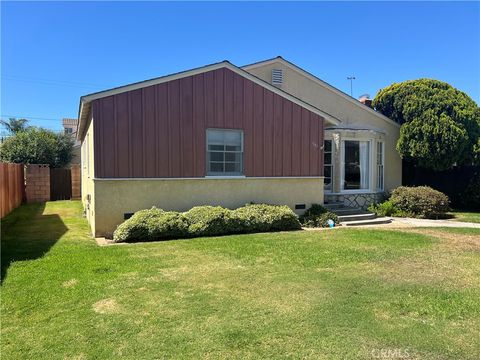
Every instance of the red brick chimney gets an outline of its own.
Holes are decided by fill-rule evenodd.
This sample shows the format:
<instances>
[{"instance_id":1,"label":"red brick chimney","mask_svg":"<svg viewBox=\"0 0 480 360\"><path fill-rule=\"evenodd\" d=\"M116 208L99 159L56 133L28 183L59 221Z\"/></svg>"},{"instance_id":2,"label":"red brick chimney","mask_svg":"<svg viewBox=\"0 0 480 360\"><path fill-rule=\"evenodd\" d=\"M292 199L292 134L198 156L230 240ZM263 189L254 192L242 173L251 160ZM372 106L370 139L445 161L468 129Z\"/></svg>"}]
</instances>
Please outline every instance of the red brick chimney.
<instances>
[{"instance_id":1,"label":"red brick chimney","mask_svg":"<svg viewBox=\"0 0 480 360\"><path fill-rule=\"evenodd\" d=\"M372 99L370 99L368 94L364 94L366 95L362 95L359 99L360 102L365 105L371 108L372 108Z\"/></svg>"}]
</instances>

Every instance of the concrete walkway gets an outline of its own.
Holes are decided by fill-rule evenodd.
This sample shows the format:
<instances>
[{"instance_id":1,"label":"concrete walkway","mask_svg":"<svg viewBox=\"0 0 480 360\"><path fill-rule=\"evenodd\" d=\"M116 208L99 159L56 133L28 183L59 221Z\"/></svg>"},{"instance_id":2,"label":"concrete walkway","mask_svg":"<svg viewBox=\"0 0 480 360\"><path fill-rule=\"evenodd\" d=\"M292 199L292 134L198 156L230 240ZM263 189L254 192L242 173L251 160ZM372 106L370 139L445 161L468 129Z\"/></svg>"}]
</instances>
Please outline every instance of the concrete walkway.
<instances>
[{"instance_id":1,"label":"concrete walkway","mask_svg":"<svg viewBox=\"0 0 480 360\"><path fill-rule=\"evenodd\" d=\"M476 228L480 229L480 223L464 222L459 221L442 219L443 220L420 219L410 218L404 218L392 217L392 222L387 224L364 225L359 227L371 227L394 228L400 228L431 227L471 228Z\"/></svg>"}]
</instances>

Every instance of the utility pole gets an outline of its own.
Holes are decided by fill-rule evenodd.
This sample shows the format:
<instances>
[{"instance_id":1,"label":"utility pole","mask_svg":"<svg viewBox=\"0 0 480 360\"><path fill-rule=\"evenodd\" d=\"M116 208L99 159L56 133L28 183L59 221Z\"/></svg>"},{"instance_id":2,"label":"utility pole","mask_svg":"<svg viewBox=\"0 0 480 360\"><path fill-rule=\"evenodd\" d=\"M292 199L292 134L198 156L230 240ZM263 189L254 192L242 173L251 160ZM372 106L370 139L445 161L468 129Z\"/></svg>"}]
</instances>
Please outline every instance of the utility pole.
<instances>
[{"instance_id":1,"label":"utility pole","mask_svg":"<svg viewBox=\"0 0 480 360\"><path fill-rule=\"evenodd\" d=\"M353 80L357 79L354 77L356 76L351 75L353 76L349 76L348 75L347 80L350 80L350 85L351 89L350 94L353 98Z\"/></svg>"}]
</instances>

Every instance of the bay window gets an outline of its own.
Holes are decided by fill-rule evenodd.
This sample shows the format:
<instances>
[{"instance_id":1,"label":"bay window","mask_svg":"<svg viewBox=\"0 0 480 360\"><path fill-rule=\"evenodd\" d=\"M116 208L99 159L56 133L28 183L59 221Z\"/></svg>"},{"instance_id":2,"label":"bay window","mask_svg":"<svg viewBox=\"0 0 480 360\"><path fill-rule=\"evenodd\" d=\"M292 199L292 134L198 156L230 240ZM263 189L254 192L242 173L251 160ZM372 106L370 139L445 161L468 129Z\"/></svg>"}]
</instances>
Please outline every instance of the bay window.
<instances>
[{"instance_id":1,"label":"bay window","mask_svg":"<svg viewBox=\"0 0 480 360\"><path fill-rule=\"evenodd\" d=\"M333 155L332 146L332 140L325 140L324 143L324 188L327 192L332 190L332 178L333 172L332 153Z\"/></svg>"},{"instance_id":2,"label":"bay window","mask_svg":"<svg viewBox=\"0 0 480 360\"><path fill-rule=\"evenodd\" d=\"M366 190L370 188L370 142L368 141L344 140L346 141L342 141L342 179L341 183L342 185L342 190Z\"/></svg>"},{"instance_id":3,"label":"bay window","mask_svg":"<svg viewBox=\"0 0 480 360\"><path fill-rule=\"evenodd\" d=\"M383 191L384 189L384 143L382 142L377 142L377 152L376 156L377 174L377 182L376 184L377 190Z\"/></svg>"}]
</instances>

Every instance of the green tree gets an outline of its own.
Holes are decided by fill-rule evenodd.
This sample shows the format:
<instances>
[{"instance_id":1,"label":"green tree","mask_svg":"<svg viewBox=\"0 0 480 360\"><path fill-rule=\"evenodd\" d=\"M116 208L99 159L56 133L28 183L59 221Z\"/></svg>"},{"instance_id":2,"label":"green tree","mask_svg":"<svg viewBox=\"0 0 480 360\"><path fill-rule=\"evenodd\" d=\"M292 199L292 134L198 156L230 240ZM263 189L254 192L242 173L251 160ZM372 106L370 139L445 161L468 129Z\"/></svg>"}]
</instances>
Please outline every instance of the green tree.
<instances>
[{"instance_id":1,"label":"green tree","mask_svg":"<svg viewBox=\"0 0 480 360\"><path fill-rule=\"evenodd\" d=\"M28 120L26 119L21 119L11 118L7 121L0 119L0 123L9 133L14 134L18 133L18 132L26 130L28 128L27 123L28 125Z\"/></svg>"},{"instance_id":2,"label":"green tree","mask_svg":"<svg viewBox=\"0 0 480 360\"><path fill-rule=\"evenodd\" d=\"M48 164L52 167L62 167L69 164L73 155L73 141L69 135L63 134L40 128L30 127L25 130L17 133L13 136L6 139L0 147L0 160L8 162L30 164Z\"/></svg>"},{"instance_id":3,"label":"green tree","mask_svg":"<svg viewBox=\"0 0 480 360\"><path fill-rule=\"evenodd\" d=\"M374 99L373 105L376 110L402 125L397 148L402 158L416 163L422 167L438 171L449 169L456 164L461 165L470 164L476 161L480 161L480 108L469 96L448 84L440 81L429 79L419 79L399 83L395 83L381 90Z\"/></svg>"}]
</instances>

